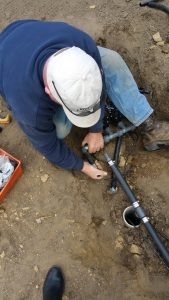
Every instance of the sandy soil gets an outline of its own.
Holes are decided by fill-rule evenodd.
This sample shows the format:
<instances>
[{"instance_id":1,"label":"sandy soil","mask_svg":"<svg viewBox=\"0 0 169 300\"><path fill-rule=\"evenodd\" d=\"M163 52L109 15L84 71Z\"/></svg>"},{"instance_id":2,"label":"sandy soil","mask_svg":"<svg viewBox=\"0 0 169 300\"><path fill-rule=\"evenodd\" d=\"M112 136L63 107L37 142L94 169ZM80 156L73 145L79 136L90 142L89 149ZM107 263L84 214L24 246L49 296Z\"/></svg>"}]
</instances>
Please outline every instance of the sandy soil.
<instances>
[{"instance_id":1,"label":"sandy soil","mask_svg":"<svg viewBox=\"0 0 169 300\"><path fill-rule=\"evenodd\" d=\"M79 173L62 170L52 165L38 153L32 147L13 119L11 124L5 126L1 136L1 148L15 156L23 162L24 174L10 193L0 207L0 278L1 300L33 300L42 299L42 286L45 275L49 267L56 264L63 268L66 279L65 299L76 300L94 299L103 300L130 300L169 299L168 271L155 252L147 234L142 226L138 229L128 229L124 224L122 218L122 212L128 205L128 201L120 188L117 194L111 195L108 191L110 180L110 170L108 179L98 182L93 181ZM104 45L120 52L130 67L139 85L150 91L149 100L155 109L158 116L169 119L168 93L169 79L169 45L168 16L164 13L146 8L139 8L139 1L129 0L65 1L52 0L44 1L21 0L9 1L1 0L0 15L0 30L11 21L22 18L30 18L54 20L64 20L90 33L100 45ZM152 222L163 236L169 237L169 203L168 199L169 189L168 181L169 175L169 150L162 150L155 153L147 153L143 148L140 142L133 141L132 137L126 137L123 147L122 158L127 161L127 178L143 205ZM74 129L67 141L79 154L80 142L85 133L81 130ZM166 45L162 47L155 45L152 39L152 35L159 31ZM108 153L112 153L114 145L112 143L106 146ZM44 184L40 177L48 173L48 179ZM1 101L0 110L7 112L2 101Z\"/></svg>"}]
</instances>

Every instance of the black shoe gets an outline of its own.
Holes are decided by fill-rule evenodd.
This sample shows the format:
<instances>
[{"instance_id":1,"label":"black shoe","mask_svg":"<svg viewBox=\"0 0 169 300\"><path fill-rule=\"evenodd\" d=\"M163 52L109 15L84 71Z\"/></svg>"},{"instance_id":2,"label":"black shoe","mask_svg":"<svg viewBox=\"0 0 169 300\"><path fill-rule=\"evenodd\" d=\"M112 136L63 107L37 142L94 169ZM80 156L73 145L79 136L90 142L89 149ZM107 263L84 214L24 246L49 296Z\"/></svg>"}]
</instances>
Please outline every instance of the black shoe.
<instances>
[{"instance_id":1,"label":"black shoe","mask_svg":"<svg viewBox=\"0 0 169 300\"><path fill-rule=\"evenodd\" d=\"M61 300L64 292L64 279L63 274L60 268L55 266L48 271L46 278L44 282L43 289L43 300Z\"/></svg>"}]
</instances>

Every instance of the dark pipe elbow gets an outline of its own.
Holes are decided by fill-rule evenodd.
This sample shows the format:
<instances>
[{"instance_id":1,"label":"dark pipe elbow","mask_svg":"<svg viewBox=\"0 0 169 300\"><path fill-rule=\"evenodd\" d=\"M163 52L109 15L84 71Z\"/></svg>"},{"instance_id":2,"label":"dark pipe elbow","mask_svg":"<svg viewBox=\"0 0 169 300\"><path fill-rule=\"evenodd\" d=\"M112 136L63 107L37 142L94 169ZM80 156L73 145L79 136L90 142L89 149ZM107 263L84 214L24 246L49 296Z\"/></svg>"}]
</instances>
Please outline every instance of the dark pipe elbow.
<instances>
[{"instance_id":1,"label":"dark pipe elbow","mask_svg":"<svg viewBox=\"0 0 169 300\"><path fill-rule=\"evenodd\" d=\"M167 13L168 15L169 13L169 7L163 4L159 3L156 3L160 0L144 0L140 2L140 5L141 7L148 6L148 7L157 9Z\"/></svg>"},{"instance_id":2,"label":"dark pipe elbow","mask_svg":"<svg viewBox=\"0 0 169 300\"><path fill-rule=\"evenodd\" d=\"M168 15L169 13L169 7L163 4L150 2L148 5L149 7L157 9L167 13Z\"/></svg>"}]
</instances>

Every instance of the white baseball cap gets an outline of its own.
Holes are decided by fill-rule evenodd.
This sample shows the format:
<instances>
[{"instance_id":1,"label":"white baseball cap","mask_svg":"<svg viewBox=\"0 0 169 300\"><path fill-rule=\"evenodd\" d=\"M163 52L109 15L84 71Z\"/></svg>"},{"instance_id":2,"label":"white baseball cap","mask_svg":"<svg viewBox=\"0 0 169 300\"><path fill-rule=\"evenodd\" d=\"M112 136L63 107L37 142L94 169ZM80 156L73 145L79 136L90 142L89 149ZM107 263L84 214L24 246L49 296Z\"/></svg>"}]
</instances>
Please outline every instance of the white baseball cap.
<instances>
[{"instance_id":1,"label":"white baseball cap","mask_svg":"<svg viewBox=\"0 0 169 300\"><path fill-rule=\"evenodd\" d=\"M47 83L51 93L57 101L63 108L65 113L70 121L75 125L79 127L85 128L90 127L97 123L100 117L101 112L100 105L100 101L102 90L102 78L100 70L95 60L89 55L84 51L77 47L72 47L65 49L63 51L53 54L48 61L46 73Z\"/></svg>"}]
</instances>

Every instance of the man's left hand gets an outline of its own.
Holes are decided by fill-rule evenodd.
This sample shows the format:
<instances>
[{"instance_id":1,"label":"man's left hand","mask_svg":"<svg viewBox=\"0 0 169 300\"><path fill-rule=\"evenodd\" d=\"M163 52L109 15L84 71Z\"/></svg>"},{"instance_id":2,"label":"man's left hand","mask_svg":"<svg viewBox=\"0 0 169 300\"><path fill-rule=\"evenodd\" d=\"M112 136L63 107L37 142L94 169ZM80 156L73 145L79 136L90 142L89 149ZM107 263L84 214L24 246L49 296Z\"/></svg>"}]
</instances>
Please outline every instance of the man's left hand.
<instances>
[{"instance_id":1,"label":"man's left hand","mask_svg":"<svg viewBox=\"0 0 169 300\"><path fill-rule=\"evenodd\" d=\"M99 133L88 133L84 139L82 143L82 147L83 146L86 144L88 144L89 153L94 153L100 151L102 148L103 150L104 145L104 141L103 137L102 132L97 132Z\"/></svg>"}]
</instances>

